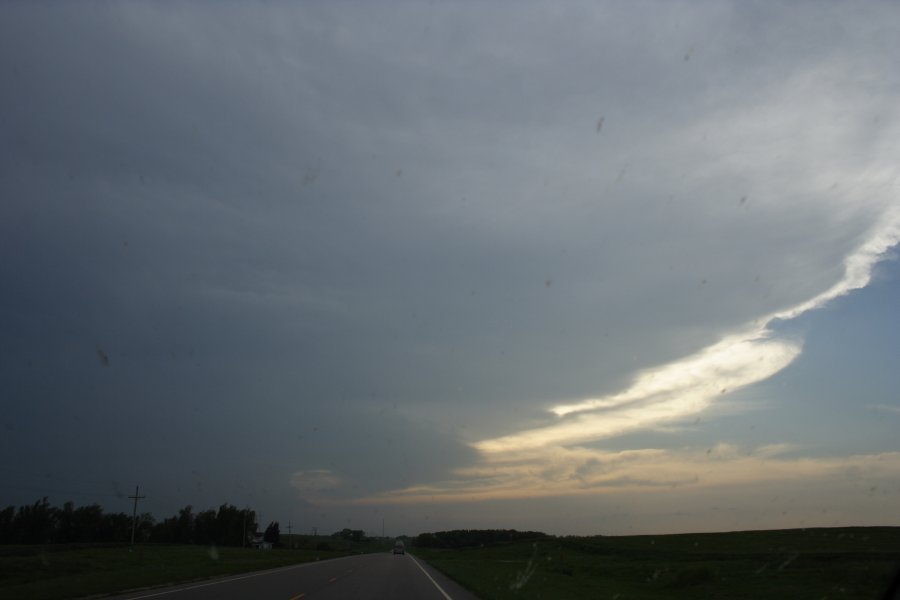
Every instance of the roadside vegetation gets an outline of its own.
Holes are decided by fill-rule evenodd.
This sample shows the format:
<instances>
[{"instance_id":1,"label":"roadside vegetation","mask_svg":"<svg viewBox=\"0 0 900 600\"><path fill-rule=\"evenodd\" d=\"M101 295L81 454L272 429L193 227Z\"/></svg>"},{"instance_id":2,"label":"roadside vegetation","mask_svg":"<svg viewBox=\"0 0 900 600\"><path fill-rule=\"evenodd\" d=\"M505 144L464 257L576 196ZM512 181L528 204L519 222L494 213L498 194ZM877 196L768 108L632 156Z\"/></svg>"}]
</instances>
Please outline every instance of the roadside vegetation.
<instances>
[{"instance_id":1,"label":"roadside vegetation","mask_svg":"<svg viewBox=\"0 0 900 600\"><path fill-rule=\"evenodd\" d=\"M852 527L698 534L628 536L556 537L539 532L507 530L460 530L424 533L415 538L402 537L408 549L486 600L511 598L710 599L790 598L799 600L829 598L877 599L883 595L900 564L900 527ZM227 505L196 513L189 505L174 516L157 523L150 515L139 516L134 547L129 544L133 519L123 514L104 514L99 506L54 508L44 499L32 505L0 511L0 600L22 599L47 600L93 596L206 579L355 554L391 551L394 539L367 537L362 530L343 529L330 535L283 534L275 521L259 532L254 511Z\"/></svg>"},{"instance_id":2,"label":"roadside vegetation","mask_svg":"<svg viewBox=\"0 0 900 600\"><path fill-rule=\"evenodd\" d=\"M86 545L0 546L0 600L53 600L82 597L205 579L267 569L367 552L387 552L394 540L367 540L355 542L323 536L296 536L297 549L282 548L269 550L209 545L170 545L140 544L132 548L126 545Z\"/></svg>"},{"instance_id":3,"label":"roadside vegetation","mask_svg":"<svg viewBox=\"0 0 900 600\"><path fill-rule=\"evenodd\" d=\"M747 599L770 598L812 599L830 598L881 599L900 563L900 527L859 527L697 534L608 537L551 537L538 534L530 539L504 540L502 535L465 546L458 543L466 537L454 532L429 533L412 551L484 599L524 598L686 599L707 598ZM455 540L452 548L434 543L435 538Z\"/></svg>"},{"instance_id":4,"label":"roadside vegetation","mask_svg":"<svg viewBox=\"0 0 900 600\"><path fill-rule=\"evenodd\" d=\"M32 505L0 509L0 600L53 600L91 596L212 578L361 553L388 551L392 547L393 539L367 538L362 531L345 529L330 535L286 535L281 533L278 522L272 522L259 532L254 511L224 504L218 508L196 512L188 505L176 515L158 522L149 514L138 515L135 531L136 545L130 546L133 517L120 513L106 513L97 505L76 507L70 502L55 508L44 498Z\"/></svg>"},{"instance_id":5,"label":"roadside vegetation","mask_svg":"<svg viewBox=\"0 0 900 600\"><path fill-rule=\"evenodd\" d=\"M32 504L16 507L8 506L0 511L0 544L123 543L134 539L139 542L225 545L246 546L257 530L256 512L248 508L238 508L229 504L222 504L219 508L196 512L190 504L179 510L177 514L159 521L150 513L141 513L134 516L123 513L107 513L97 504L76 507L73 502L65 502L62 507L53 506L45 497ZM279 531L278 522L270 522L265 531L265 541L275 544Z\"/></svg>"}]
</instances>

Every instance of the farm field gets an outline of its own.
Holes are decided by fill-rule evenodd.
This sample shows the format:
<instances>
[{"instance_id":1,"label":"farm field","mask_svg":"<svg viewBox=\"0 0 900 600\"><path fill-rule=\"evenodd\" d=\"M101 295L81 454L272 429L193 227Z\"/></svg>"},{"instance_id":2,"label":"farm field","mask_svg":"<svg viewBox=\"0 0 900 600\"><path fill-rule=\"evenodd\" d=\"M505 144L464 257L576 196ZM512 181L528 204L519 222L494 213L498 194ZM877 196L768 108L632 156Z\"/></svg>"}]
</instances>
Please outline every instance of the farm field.
<instances>
[{"instance_id":1,"label":"farm field","mask_svg":"<svg viewBox=\"0 0 900 600\"><path fill-rule=\"evenodd\" d=\"M350 543L324 539L318 549L309 541L296 536L296 549L261 550L193 545L139 545L132 549L126 546L0 546L0 600L28 599L39 600L53 600L104 594L125 590L151 587L273 568L371 551L386 551L391 545L386 542Z\"/></svg>"},{"instance_id":2,"label":"farm field","mask_svg":"<svg viewBox=\"0 0 900 600\"><path fill-rule=\"evenodd\" d=\"M900 563L900 527L858 527L840 528L667 535L568 537L544 536L531 540L447 549L429 548L408 544L409 551L428 562L485 600L512 598L591 598L628 599L731 598L854 599L881 598ZM392 540L357 542L297 535L285 540L290 549L258 550L190 545L139 545L132 550L126 546L0 546L0 600L24 598L52 600L109 594L127 589L150 588L176 582L193 581L366 552L388 551Z\"/></svg>"},{"instance_id":3,"label":"farm field","mask_svg":"<svg viewBox=\"0 0 900 600\"><path fill-rule=\"evenodd\" d=\"M789 598L794 599L881 598L900 564L900 528L892 527L843 528L614 537L550 537L504 545L454 549L417 549L416 554L485 599L525 598L692 599Z\"/></svg>"}]
</instances>

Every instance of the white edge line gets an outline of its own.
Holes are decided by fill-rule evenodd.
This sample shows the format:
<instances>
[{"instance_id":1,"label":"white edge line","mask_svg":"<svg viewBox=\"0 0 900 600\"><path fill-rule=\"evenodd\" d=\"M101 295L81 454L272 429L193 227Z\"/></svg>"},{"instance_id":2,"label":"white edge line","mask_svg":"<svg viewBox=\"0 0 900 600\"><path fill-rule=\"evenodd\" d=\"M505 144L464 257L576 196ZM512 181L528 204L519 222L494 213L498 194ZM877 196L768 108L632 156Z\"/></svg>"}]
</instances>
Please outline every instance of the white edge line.
<instances>
[{"instance_id":1,"label":"white edge line","mask_svg":"<svg viewBox=\"0 0 900 600\"><path fill-rule=\"evenodd\" d=\"M152 598L215 585L272 574L272 573L286 570L299 568L325 562L335 561L353 557L358 555L352 555L350 556L338 557L321 561L312 561L252 573L247 575L228 577L215 581L167 590L139 596L127 596L122 600L140 600L148 598ZM452 600L448 596L448 600Z\"/></svg>"},{"instance_id":2,"label":"white edge line","mask_svg":"<svg viewBox=\"0 0 900 600\"><path fill-rule=\"evenodd\" d=\"M428 573L419 563L414 556L410 555L410 557L416 565L425 575L444 597L447 600L453 600L441 587Z\"/></svg>"}]
</instances>

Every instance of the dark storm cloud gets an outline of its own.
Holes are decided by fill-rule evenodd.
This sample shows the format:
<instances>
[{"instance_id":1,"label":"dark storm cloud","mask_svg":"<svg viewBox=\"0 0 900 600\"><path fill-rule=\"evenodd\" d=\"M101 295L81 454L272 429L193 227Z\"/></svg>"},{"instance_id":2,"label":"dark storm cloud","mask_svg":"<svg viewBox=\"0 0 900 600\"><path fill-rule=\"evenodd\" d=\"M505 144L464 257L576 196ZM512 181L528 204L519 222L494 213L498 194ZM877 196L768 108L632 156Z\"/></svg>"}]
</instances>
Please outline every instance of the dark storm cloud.
<instances>
[{"instance_id":1,"label":"dark storm cloud","mask_svg":"<svg viewBox=\"0 0 900 600\"><path fill-rule=\"evenodd\" d=\"M896 79L879 77L895 45L872 15L843 23L849 10L835 4L821 14L803 5L776 10L720 4L573 5L569 7L441 6L206 5L9 4L0 23L0 125L0 276L4 280L0 356L10 431L2 450L94 480L151 479L171 511L192 495L212 503L282 495L280 507L374 493L443 478L453 468L474 461L470 443L538 424L551 405L619 391L642 369L688 356L747 322L813 297L841 278L842 263L883 215L884 158L893 154Z\"/></svg>"}]
</instances>

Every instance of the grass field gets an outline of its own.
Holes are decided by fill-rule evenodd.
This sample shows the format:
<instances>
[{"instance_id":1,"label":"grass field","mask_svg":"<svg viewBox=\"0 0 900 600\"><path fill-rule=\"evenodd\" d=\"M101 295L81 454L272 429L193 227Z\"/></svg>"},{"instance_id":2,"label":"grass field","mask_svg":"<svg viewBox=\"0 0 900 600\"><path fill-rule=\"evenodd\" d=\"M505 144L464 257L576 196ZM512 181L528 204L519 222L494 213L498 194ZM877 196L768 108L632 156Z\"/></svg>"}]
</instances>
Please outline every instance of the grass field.
<instances>
[{"instance_id":1,"label":"grass field","mask_svg":"<svg viewBox=\"0 0 900 600\"><path fill-rule=\"evenodd\" d=\"M359 552L386 551L390 546L390 542L353 543L320 538L318 544L328 543L328 550L315 550L316 543L295 535L295 542L299 549L256 550L239 548L180 545L139 545L132 550L126 546L103 547L39 546L0 546L0 600L52 600L110 593L123 590L141 588L259 570L336 557Z\"/></svg>"},{"instance_id":2,"label":"grass field","mask_svg":"<svg viewBox=\"0 0 900 600\"><path fill-rule=\"evenodd\" d=\"M872 527L649 536L544 538L536 541L457 550L412 549L417 554L486 600L508 598L611 599L751 599L762 598L819 599L879 599L895 569L900 568L900 528ZM87 596L264 569L363 552L385 551L391 547L391 540L356 543L328 538L295 535L284 541L295 548L265 551L247 549L157 545L105 547L27 546L0 546L0 600L22 599L49 600Z\"/></svg>"},{"instance_id":3,"label":"grass field","mask_svg":"<svg viewBox=\"0 0 900 600\"><path fill-rule=\"evenodd\" d=\"M813 599L880 599L900 562L900 528L872 527L619 537L548 538L540 541L458 550L416 549L417 554L485 599L527 598L672 599L751 599L766 598Z\"/></svg>"}]
</instances>

